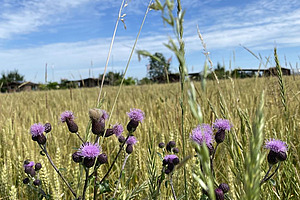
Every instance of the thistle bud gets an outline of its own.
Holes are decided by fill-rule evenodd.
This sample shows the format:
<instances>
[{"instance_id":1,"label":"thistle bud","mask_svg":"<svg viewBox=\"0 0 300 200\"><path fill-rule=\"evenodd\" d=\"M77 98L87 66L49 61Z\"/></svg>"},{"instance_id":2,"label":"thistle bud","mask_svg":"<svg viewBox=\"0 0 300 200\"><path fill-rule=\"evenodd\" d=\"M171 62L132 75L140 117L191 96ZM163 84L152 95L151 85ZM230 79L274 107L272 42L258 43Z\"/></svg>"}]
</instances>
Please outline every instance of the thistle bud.
<instances>
[{"instance_id":1,"label":"thistle bud","mask_svg":"<svg viewBox=\"0 0 300 200\"><path fill-rule=\"evenodd\" d=\"M173 170L175 166L173 163L169 163L167 167L170 171L174 171Z\"/></svg>"},{"instance_id":2,"label":"thistle bud","mask_svg":"<svg viewBox=\"0 0 300 200\"><path fill-rule=\"evenodd\" d=\"M93 134L98 135L104 136L103 135L105 131L105 122L101 120L100 121L92 120L92 130Z\"/></svg>"},{"instance_id":3,"label":"thistle bud","mask_svg":"<svg viewBox=\"0 0 300 200\"><path fill-rule=\"evenodd\" d=\"M35 171L39 171L42 167L41 163L36 163L35 166Z\"/></svg>"},{"instance_id":4,"label":"thistle bud","mask_svg":"<svg viewBox=\"0 0 300 200\"><path fill-rule=\"evenodd\" d=\"M44 145L46 143L46 139L47 140L45 135L43 134L37 136L37 140L38 144Z\"/></svg>"},{"instance_id":5,"label":"thistle bud","mask_svg":"<svg viewBox=\"0 0 300 200\"><path fill-rule=\"evenodd\" d=\"M178 159L177 157L173 159L172 162L175 166L176 165L179 164L180 160L179 162L179 157Z\"/></svg>"},{"instance_id":6,"label":"thistle bud","mask_svg":"<svg viewBox=\"0 0 300 200\"><path fill-rule=\"evenodd\" d=\"M221 129L219 129L216 134L215 137L215 141L218 143L222 143L225 139L225 130Z\"/></svg>"},{"instance_id":7,"label":"thistle bud","mask_svg":"<svg viewBox=\"0 0 300 200\"><path fill-rule=\"evenodd\" d=\"M31 180L27 177L23 179L23 184L28 184L30 181Z\"/></svg>"},{"instance_id":8,"label":"thistle bud","mask_svg":"<svg viewBox=\"0 0 300 200\"><path fill-rule=\"evenodd\" d=\"M167 174L171 173L171 170L167 168L166 170L165 168L165 174Z\"/></svg>"},{"instance_id":9,"label":"thistle bud","mask_svg":"<svg viewBox=\"0 0 300 200\"><path fill-rule=\"evenodd\" d=\"M219 188L215 189L215 192L216 200L224 200L224 195L223 191Z\"/></svg>"},{"instance_id":10,"label":"thistle bud","mask_svg":"<svg viewBox=\"0 0 300 200\"><path fill-rule=\"evenodd\" d=\"M172 149L173 153L177 153L175 154L179 153L179 149L178 148L174 148Z\"/></svg>"},{"instance_id":11,"label":"thistle bud","mask_svg":"<svg viewBox=\"0 0 300 200\"><path fill-rule=\"evenodd\" d=\"M114 134L114 133L113 129L106 129L105 136L105 137L109 137Z\"/></svg>"},{"instance_id":12,"label":"thistle bud","mask_svg":"<svg viewBox=\"0 0 300 200\"><path fill-rule=\"evenodd\" d=\"M131 154L133 151L133 145L127 145L126 149L126 153L129 154Z\"/></svg>"},{"instance_id":13,"label":"thistle bud","mask_svg":"<svg viewBox=\"0 0 300 200\"><path fill-rule=\"evenodd\" d=\"M78 131L78 127L76 123L71 119L70 121L70 119L66 119L67 127L68 125L68 130L72 133L77 133Z\"/></svg>"},{"instance_id":14,"label":"thistle bud","mask_svg":"<svg viewBox=\"0 0 300 200\"><path fill-rule=\"evenodd\" d=\"M36 186L37 186L41 185L41 181L39 179L35 179L37 180L34 180L33 184Z\"/></svg>"},{"instance_id":15,"label":"thistle bud","mask_svg":"<svg viewBox=\"0 0 300 200\"><path fill-rule=\"evenodd\" d=\"M218 188L222 190L224 194L228 192L230 190L229 185L225 183L221 183Z\"/></svg>"},{"instance_id":16,"label":"thistle bud","mask_svg":"<svg viewBox=\"0 0 300 200\"><path fill-rule=\"evenodd\" d=\"M267 158L268 162L270 165L274 165L274 164L278 163L277 154L277 153L271 150L268 155Z\"/></svg>"},{"instance_id":17,"label":"thistle bud","mask_svg":"<svg viewBox=\"0 0 300 200\"><path fill-rule=\"evenodd\" d=\"M176 142L174 141L169 141L169 143L168 143L171 148L175 147L176 146Z\"/></svg>"},{"instance_id":18,"label":"thistle bud","mask_svg":"<svg viewBox=\"0 0 300 200\"><path fill-rule=\"evenodd\" d=\"M165 143L161 142L161 144L160 142L158 146L160 147L158 148L164 148L165 147Z\"/></svg>"},{"instance_id":19,"label":"thistle bud","mask_svg":"<svg viewBox=\"0 0 300 200\"><path fill-rule=\"evenodd\" d=\"M32 135L32 139L33 141L37 141L38 139L38 135Z\"/></svg>"},{"instance_id":20,"label":"thistle bud","mask_svg":"<svg viewBox=\"0 0 300 200\"><path fill-rule=\"evenodd\" d=\"M48 133L52 130L51 124L50 123L46 123L45 125L44 123L45 132Z\"/></svg>"},{"instance_id":21,"label":"thistle bud","mask_svg":"<svg viewBox=\"0 0 300 200\"><path fill-rule=\"evenodd\" d=\"M121 135L118 137L118 141L121 143L124 143L126 139L125 138L123 135Z\"/></svg>"},{"instance_id":22,"label":"thistle bud","mask_svg":"<svg viewBox=\"0 0 300 200\"><path fill-rule=\"evenodd\" d=\"M72 158L75 163L79 163L82 162L83 158L79 153L80 152L76 152L72 154Z\"/></svg>"},{"instance_id":23,"label":"thistle bud","mask_svg":"<svg viewBox=\"0 0 300 200\"><path fill-rule=\"evenodd\" d=\"M139 124L139 121L131 120L130 121L127 125L127 128L128 132L133 133L135 131Z\"/></svg>"},{"instance_id":24,"label":"thistle bud","mask_svg":"<svg viewBox=\"0 0 300 200\"><path fill-rule=\"evenodd\" d=\"M95 158L93 157L84 157L83 161L83 165L88 168L91 168L95 163Z\"/></svg>"},{"instance_id":25,"label":"thistle bud","mask_svg":"<svg viewBox=\"0 0 300 200\"><path fill-rule=\"evenodd\" d=\"M287 159L287 155L286 152L278 152L276 156L276 158L280 161L285 161Z\"/></svg>"},{"instance_id":26,"label":"thistle bud","mask_svg":"<svg viewBox=\"0 0 300 200\"><path fill-rule=\"evenodd\" d=\"M99 155L97 159L97 165L101 165L107 163L108 161L107 155L104 153L103 153Z\"/></svg>"},{"instance_id":27,"label":"thistle bud","mask_svg":"<svg viewBox=\"0 0 300 200\"><path fill-rule=\"evenodd\" d=\"M36 174L36 173L34 169L32 168L34 167L25 167L25 173L26 173L32 176L33 178Z\"/></svg>"}]
</instances>

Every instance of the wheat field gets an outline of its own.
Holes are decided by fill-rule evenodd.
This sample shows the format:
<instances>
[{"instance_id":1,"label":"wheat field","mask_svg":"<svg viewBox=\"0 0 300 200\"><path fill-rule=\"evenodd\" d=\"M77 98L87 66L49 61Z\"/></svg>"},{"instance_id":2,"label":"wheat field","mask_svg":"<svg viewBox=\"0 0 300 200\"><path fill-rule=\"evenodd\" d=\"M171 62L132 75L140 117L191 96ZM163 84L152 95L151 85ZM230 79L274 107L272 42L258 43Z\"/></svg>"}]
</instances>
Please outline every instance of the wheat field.
<instances>
[{"instance_id":1,"label":"wheat field","mask_svg":"<svg viewBox=\"0 0 300 200\"><path fill-rule=\"evenodd\" d=\"M202 110L204 122L211 124L217 117L226 116L232 123L234 127L216 153L215 169L217 182L226 182L230 185L229 199L240 199L244 192L244 184L243 173L245 169L243 153L248 151L251 134L250 127L255 117L256 110L262 91L265 93L263 113L265 120L263 129L264 139L271 138L277 138L287 142L289 147L287 160L281 165L278 173L273 177L274 181L263 184L260 194L260 199L297 199L300 191L299 126L300 77L284 77L286 92L287 112L282 103L277 78L273 77L265 78L234 79L220 80L219 91L215 81L207 81L207 91L203 92L199 83L195 83L197 94L197 100ZM35 199L34 193L21 182L25 176L22 162L27 159L42 163L43 166L39 175L44 189L54 199L72 199L72 195L50 165L46 157L41 155L38 145L31 140L30 125L40 122L42 123L51 122L53 129L47 138L49 153L54 162L72 186L77 186L80 173L79 166L72 161L71 154L80 146L80 142L74 134L69 133L66 126L60 122L59 118L61 113L67 109L74 112L81 136L85 138L87 126L89 121L88 110L95 107L98 94L98 88L84 88L68 90L27 92L8 94L0 94L0 195L1 199ZM162 165L156 152L159 152L158 143L175 140L180 151L178 157L182 159L182 148L180 96L180 86L177 82L172 84L136 86L127 86L122 89L114 111L112 115L110 124L120 123L125 126L128 122L128 118L126 114L130 108L139 108L145 112L145 119L135 134L138 142L128 160L121 183L119 194L120 199L132 192L136 192L136 196L131 199L149 199L149 181L151 177L148 170L151 163L155 168L155 173L160 173ZM198 125L197 120L193 118L188 104L185 102L184 133L187 142L186 155L193 156L185 164L187 172L188 194L188 199L199 199L201 195L200 185L192 178L192 172L196 164L194 148L189 141L190 131ZM107 153L110 162L118 150L119 144L116 137L105 138L102 148L103 152ZM118 87L104 87L105 96L101 108L110 112ZM183 169L179 167L173 175L174 187L178 197L184 195ZM119 174L124 156L120 156L108 179L112 187ZM171 199L172 194L169 187L162 186L160 199ZM105 165L98 170L99 177L104 175L109 166ZM93 188L88 187L86 199L93 199ZM266 158L261 167L261 178L267 169L267 163ZM239 155L236 150L237 141L241 146ZM111 197L112 193L107 193L106 198ZM99 199L105 199L103 194ZM267 150L262 149L265 155Z\"/></svg>"}]
</instances>

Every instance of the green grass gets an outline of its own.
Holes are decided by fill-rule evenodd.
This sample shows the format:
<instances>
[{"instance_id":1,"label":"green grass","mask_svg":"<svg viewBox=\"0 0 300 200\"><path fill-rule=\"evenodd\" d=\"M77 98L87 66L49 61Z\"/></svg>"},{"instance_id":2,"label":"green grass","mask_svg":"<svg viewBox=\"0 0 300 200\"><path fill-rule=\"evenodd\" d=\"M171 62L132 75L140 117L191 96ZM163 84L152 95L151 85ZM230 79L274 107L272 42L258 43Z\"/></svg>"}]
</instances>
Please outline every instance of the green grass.
<instances>
[{"instance_id":1,"label":"green grass","mask_svg":"<svg viewBox=\"0 0 300 200\"><path fill-rule=\"evenodd\" d=\"M252 126L258 120L256 112L261 98L262 90L265 95L263 108L264 126L259 128L265 139L272 137L285 141L289 144L288 158L280 167L279 171L273 178L275 182L264 184L259 192L261 199L298 199L300 188L299 168L300 164L299 153L299 125L300 77L283 77L286 89L285 95L288 112L288 117L281 100L280 88L275 77L266 78L234 80L220 80L220 89L222 96L222 107L220 103L220 95L213 81L207 81L207 94L202 92L200 83L195 83L197 102L200 104L204 122L210 123L225 111L226 116L232 121L234 128L227 136L225 142L218 147L215 164L216 182L227 182L231 188L229 195L232 199L239 199L247 193L245 185L245 171L251 174L244 164L249 152L254 130ZM73 186L77 186L78 165L72 162L71 155L80 144L76 135L68 133L66 125L59 122L60 114L67 109L74 112L79 129L79 134L84 135L89 118L88 110L94 107L98 89L83 89L40 92L28 92L9 94L0 94L0 197L4 199L13 199L12 194L18 199L30 199L32 194L22 182L25 177L22 166L24 160L29 159L43 164L41 175L43 187L57 199L69 199L73 197L51 167L46 158L40 155L38 145L32 141L29 132L31 125L38 122L51 122L53 129L47 140L49 152L58 168L62 168L62 173ZM145 120L138 128L135 135L139 141L125 168L125 178L120 181L123 187L128 177L132 176L126 188L122 188L122 194L127 194L134 190L141 190L136 199L142 199L148 196L151 188L143 186L139 188L135 188L151 178L149 168L154 162L158 175L161 169L161 165L158 155L155 159L148 152L159 151L157 146L159 142L176 141L178 148L182 147L181 131L180 84L177 83L166 85L129 86L122 89L111 120L111 124L119 123L126 125L128 121L126 113L131 108L141 108L145 113ZM185 103L184 130L187 143L186 150L186 155L195 155L194 149L189 141L189 134L197 125L197 120L193 117L188 105ZM188 199L198 199L202 193L197 181L193 179L192 174L196 159L192 157L186 164L188 186L189 188ZM102 148L108 155L111 162L118 149L118 138L112 137L104 140ZM102 108L110 112L118 87L104 87L105 97ZM179 168L173 176L174 187L178 197L184 195L183 168ZM117 164L109 178L111 185L117 179L123 160L118 158ZM161 186L161 199L172 198L170 187ZM258 172L262 178L268 167L265 158ZM109 166L101 167L99 171L99 177L104 175ZM87 199L92 199L93 192L91 186L87 192ZM48 108L46 108L45 93L47 93ZM266 154L266 150L260 149L262 153ZM183 160L181 151L178 156ZM149 164L150 159L153 163Z\"/></svg>"}]
</instances>

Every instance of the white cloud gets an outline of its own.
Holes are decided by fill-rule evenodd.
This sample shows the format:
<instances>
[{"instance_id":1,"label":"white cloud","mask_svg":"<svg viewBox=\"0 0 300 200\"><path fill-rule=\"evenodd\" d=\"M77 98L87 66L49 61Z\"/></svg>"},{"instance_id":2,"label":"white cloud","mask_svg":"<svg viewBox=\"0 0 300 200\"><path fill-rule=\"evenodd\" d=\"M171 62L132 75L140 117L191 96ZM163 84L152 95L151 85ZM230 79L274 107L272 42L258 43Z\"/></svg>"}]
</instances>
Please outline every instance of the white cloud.
<instances>
[{"instance_id":1,"label":"white cloud","mask_svg":"<svg viewBox=\"0 0 300 200\"><path fill-rule=\"evenodd\" d=\"M73 1L65 0L42 0L44 1L36 0L29 0L27 1L5 1L4 6L0 15L0 39L8 39L15 35L22 34L26 34L37 30L40 26L55 23L62 19L60 14L63 14L66 19L68 14L67 10L68 11L86 3L91 0L71 0Z\"/></svg>"}]
</instances>

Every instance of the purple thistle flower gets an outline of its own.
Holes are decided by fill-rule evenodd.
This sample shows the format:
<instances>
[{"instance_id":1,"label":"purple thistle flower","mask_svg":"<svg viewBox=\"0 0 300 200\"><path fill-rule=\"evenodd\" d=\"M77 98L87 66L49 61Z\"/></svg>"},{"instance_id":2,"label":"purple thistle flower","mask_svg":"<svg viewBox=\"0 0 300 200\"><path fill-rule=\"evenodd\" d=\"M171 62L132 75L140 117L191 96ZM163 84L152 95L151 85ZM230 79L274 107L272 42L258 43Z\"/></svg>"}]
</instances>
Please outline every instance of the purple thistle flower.
<instances>
[{"instance_id":1,"label":"purple thistle flower","mask_svg":"<svg viewBox=\"0 0 300 200\"><path fill-rule=\"evenodd\" d=\"M25 161L23 166L24 168L31 167L32 167L36 164L32 161Z\"/></svg>"},{"instance_id":2,"label":"purple thistle flower","mask_svg":"<svg viewBox=\"0 0 300 200\"><path fill-rule=\"evenodd\" d=\"M86 143L81 145L80 149L79 150L79 155L83 157L91 158L95 158L99 155L101 151L101 147L96 143L97 144L93 144L89 142Z\"/></svg>"},{"instance_id":3,"label":"purple thistle flower","mask_svg":"<svg viewBox=\"0 0 300 200\"><path fill-rule=\"evenodd\" d=\"M102 111L102 115L100 119L100 120L104 121L108 119L109 115L108 114L105 110L100 110Z\"/></svg>"},{"instance_id":4,"label":"purple thistle flower","mask_svg":"<svg viewBox=\"0 0 300 200\"><path fill-rule=\"evenodd\" d=\"M137 143L137 139L133 136L129 136L128 140L127 138L126 144L131 145L133 145Z\"/></svg>"},{"instance_id":5,"label":"purple thistle flower","mask_svg":"<svg viewBox=\"0 0 300 200\"><path fill-rule=\"evenodd\" d=\"M114 134L118 137L121 135L124 130L123 126L120 124L115 124L112 129Z\"/></svg>"},{"instance_id":6,"label":"purple thistle flower","mask_svg":"<svg viewBox=\"0 0 300 200\"><path fill-rule=\"evenodd\" d=\"M192 140L200 145L202 145L204 143L209 147L211 147L213 142L213 131L210 125L208 124L200 124L202 125L198 125L195 129L192 130L192 135L191 133L190 137Z\"/></svg>"},{"instance_id":7,"label":"purple thistle flower","mask_svg":"<svg viewBox=\"0 0 300 200\"><path fill-rule=\"evenodd\" d=\"M144 118L144 111L143 113L140 109L132 108L134 109L130 109L130 112L127 112L127 114L131 120L137 121L138 122L142 122Z\"/></svg>"},{"instance_id":8,"label":"purple thistle flower","mask_svg":"<svg viewBox=\"0 0 300 200\"><path fill-rule=\"evenodd\" d=\"M66 111L62 113L61 116L61 122L66 122L67 120L72 121L73 121L75 117L74 116L73 112L69 111Z\"/></svg>"},{"instance_id":9,"label":"purple thistle flower","mask_svg":"<svg viewBox=\"0 0 300 200\"><path fill-rule=\"evenodd\" d=\"M266 145L264 146L266 149L270 149L270 150L275 152L277 153L282 152L286 152L288 149L288 147L286 143L280 140L270 139L266 141Z\"/></svg>"},{"instance_id":10,"label":"purple thistle flower","mask_svg":"<svg viewBox=\"0 0 300 200\"><path fill-rule=\"evenodd\" d=\"M229 120L225 119L216 119L215 123L213 125L214 128L220 130L225 130L229 131L233 126L230 122Z\"/></svg>"},{"instance_id":11,"label":"purple thistle flower","mask_svg":"<svg viewBox=\"0 0 300 200\"><path fill-rule=\"evenodd\" d=\"M32 136L36 137L37 136L42 135L45 130L45 128L43 124L39 123L38 124L34 124L31 126L30 131L32 135Z\"/></svg>"},{"instance_id":12,"label":"purple thistle flower","mask_svg":"<svg viewBox=\"0 0 300 200\"><path fill-rule=\"evenodd\" d=\"M168 161L166 162L171 162L175 159L179 159L178 158L176 155L170 154L172 155L166 155L164 158L164 160Z\"/></svg>"}]
</instances>

